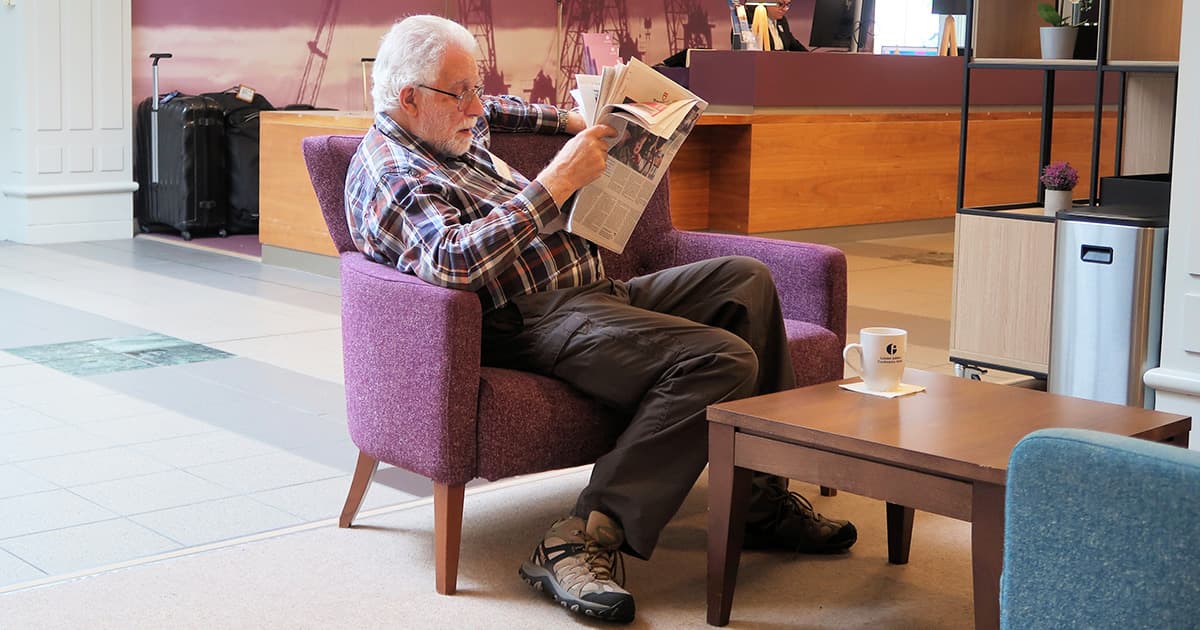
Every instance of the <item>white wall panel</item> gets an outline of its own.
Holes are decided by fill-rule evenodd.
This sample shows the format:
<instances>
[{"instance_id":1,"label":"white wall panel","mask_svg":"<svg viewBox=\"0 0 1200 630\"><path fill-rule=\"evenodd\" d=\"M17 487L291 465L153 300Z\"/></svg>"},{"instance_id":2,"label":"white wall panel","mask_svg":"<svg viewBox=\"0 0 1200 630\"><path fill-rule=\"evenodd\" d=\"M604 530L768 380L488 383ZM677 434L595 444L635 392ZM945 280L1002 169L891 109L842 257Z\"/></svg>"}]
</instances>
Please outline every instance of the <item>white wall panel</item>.
<instances>
[{"instance_id":1,"label":"white wall panel","mask_svg":"<svg viewBox=\"0 0 1200 630\"><path fill-rule=\"evenodd\" d=\"M1183 321L1192 323L1182 327L1182 347L1186 352L1195 353L1200 353L1200 294L1189 294L1184 296L1183 307Z\"/></svg>"},{"instance_id":2,"label":"white wall panel","mask_svg":"<svg viewBox=\"0 0 1200 630\"><path fill-rule=\"evenodd\" d=\"M1192 276L1194 282L1200 283L1200 217L1193 220L1190 229L1191 235L1189 239L1189 244L1190 250L1187 268L1188 273ZM1192 214L1200 214L1200 208L1193 207ZM1193 325L1200 326L1200 322L1193 321Z\"/></svg>"},{"instance_id":3,"label":"white wall panel","mask_svg":"<svg viewBox=\"0 0 1200 630\"><path fill-rule=\"evenodd\" d=\"M91 0L66 0L62 16L63 50L62 70L64 81L63 90L68 130L89 130L93 128L94 75L93 66L96 60L93 49L93 17Z\"/></svg>"},{"instance_id":4,"label":"white wall panel","mask_svg":"<svg viewBox=\"0 0 1200 630\"><path fill-rule=\"evenodd\" d=\"M3 154L5 158L4 163L5 171L14 174L23 174L26 170L25 166L26 158L26 148L24 142L24 132L18 128L9 128L5 134L7 141L5 146L9 148Z\"/></svg>"},{"instance_id":5,"label":"white wall panel","mask_svg":"<svg viewBox=\"0 0 1200 630\"><path fill-rule=\"evenodd\" d=\"M36 149L36 174L55 174L62 173L63 169L63 151L61 146L41 146Z\"/></svg>"},{"instance_id":6,"label":"white wall panel","mask_svg":"<svg viewBox=\"0 0 1200 630\"><path fill-rule=\"evenodd\" d=\"M132 152L130 74L131 0L19 0L13 7L0 6L0 15L18 17L0 22L0 84L10 88L11 98L0 102L0 179L0 238L40 243L129 238L132 233Z\"/></svg>"},{"instance_id":7,"label":"white wall panel","mask_svg":"<svg viewBox=\"0 0 1200 630\"><path fill-rule=\"evenodd\" d=\"M33 57L27 60L33 69L31 73L36 99L34 113L37 118L36 129L43 131L61 130L63 126L62 119L62 55L61 0L40 0L34 5L36 37L30 37Z\"/></svg>"},{"instance_id":8,"label":"white wall panel","mask_svg":"<svg viewBox=\"0 0 1200 630\"><path fill-rule=\"evenodd\" d=\"M91 173L94 169L93 148L89 145L81 145L77 144L68 146L67 150L68 160L67 159L69 173Z\"/></svg>"},{"instance_id":9,"label":"white wall panel","mask_svg":"<svg viewBox=\"0 0 1200 630\"><path fill-rule=\"evenodd\" d=\"M124 129L126 114L130 107L126 87L126 79L130 62L125 45L121 21L127 19L122 0L94 0L93 5L95 44L94 48L96 87L96 109L98 126L102 129Z\"/></svg>"},{"instance_id":10,"label":"white wall panel","mask_svg":"<svg viewBox=\"0 0 1200 630\"><path fill-rule=\"evenodd\" d=\"M1195 114L1200 107L1200 0L1186 0L1183 5L1176 109L1179 114L1176 120L1167 269L1164 301L1161 367L1151 370L1145 377L1146 382L1158 388L1155 400L1155 409L1200 417L1200 178L1195 176L1200 170L1200 119ZM1200 440L1192 439L1191 447L1200 451Z\"/></svg>"},{"instance_id":11,"label":"white wall panel","mask_svg":"<svg viewBox=\"0 0 1200 630\"><path fill-rule=\"evenodd\" d=\"M99 147L100 161L100 171L105 172L113 172L125 170L125 154L124 147L119 144L103 144Z\"/></svg>"}]
</instances>

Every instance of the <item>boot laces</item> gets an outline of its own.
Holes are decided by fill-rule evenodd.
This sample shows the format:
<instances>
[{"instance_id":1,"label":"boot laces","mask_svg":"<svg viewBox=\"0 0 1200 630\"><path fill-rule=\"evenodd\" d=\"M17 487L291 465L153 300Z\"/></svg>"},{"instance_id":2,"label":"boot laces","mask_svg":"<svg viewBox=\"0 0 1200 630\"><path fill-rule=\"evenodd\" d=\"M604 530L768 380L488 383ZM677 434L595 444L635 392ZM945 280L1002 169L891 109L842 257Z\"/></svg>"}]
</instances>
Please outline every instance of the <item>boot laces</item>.
<instances>
[{"instance_id":1,"label":"boot laces","mask_svg":"<svg viewBox=\"0 0 1200 630\"><path fill-rule=\"evenodd\" d=\"M619 550L604 546L589 535L583 533L586 542L584 548L586 563L590 571L597 580L613 582L620 586L624 586L625 576L623 557Z\"/></svg>"},{"instance_id":2,"label":"boot laces","mask_svg":"<svg viewBox=\"0 0 1200 630\"><path fill-rule=\"evenodd\" d=\"M794 492L783 492L771 497L779 501L778 514L778 518L784 518L790 513L794 513L805 519L816 521L820 521L823 517L816 512L810 501L798 493Z\"/></svg>"}]
</instances>

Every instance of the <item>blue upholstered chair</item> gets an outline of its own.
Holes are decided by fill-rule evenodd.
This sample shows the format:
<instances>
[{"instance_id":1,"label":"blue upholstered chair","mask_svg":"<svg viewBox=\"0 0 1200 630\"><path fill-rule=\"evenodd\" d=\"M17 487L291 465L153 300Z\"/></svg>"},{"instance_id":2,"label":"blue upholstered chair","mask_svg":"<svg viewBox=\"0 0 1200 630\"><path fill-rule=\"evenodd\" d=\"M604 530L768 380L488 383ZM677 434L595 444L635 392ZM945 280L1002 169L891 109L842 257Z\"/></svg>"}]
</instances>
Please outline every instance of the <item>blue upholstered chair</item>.
<instances>
[{"instance_id":1,"label":"blue upholstered chair","mask_svg":"<svg viewBox=\"0 0 1200 630\"><path fill-rule=\"evenodd\" d=\"M1144 628L1167 629L1200 627L1200 453L1173 446L1099 432L1068 429L1050 429L1031 433L1014 448L1008 468L1004 561L1001 583L1001 627L1016 630L1040 628Z\"/></svg>"}]
</instances>

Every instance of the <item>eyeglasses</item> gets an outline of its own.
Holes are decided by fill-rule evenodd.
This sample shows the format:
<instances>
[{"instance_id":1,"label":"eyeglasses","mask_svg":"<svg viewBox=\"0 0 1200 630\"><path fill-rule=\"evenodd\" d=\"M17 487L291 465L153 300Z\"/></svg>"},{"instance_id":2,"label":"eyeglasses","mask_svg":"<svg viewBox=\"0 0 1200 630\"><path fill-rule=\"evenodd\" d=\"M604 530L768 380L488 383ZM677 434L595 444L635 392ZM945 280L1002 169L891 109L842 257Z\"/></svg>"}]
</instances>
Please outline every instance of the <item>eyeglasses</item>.
<instances>
[{"instance_id":1,"label":"eyeglasses","mask_svg":"<svg viewBox=\"0 0 1200 630\"><path fill-rule=\"evenodd\" d=\"M419 83L418 87L424 88L454 98L457 102L457 108L459 112L463 111L469 101L468 98L473 95L477 99L481 99L485 88L482 84L469 88L458 94Z\"/></svg>"}]
</instances>

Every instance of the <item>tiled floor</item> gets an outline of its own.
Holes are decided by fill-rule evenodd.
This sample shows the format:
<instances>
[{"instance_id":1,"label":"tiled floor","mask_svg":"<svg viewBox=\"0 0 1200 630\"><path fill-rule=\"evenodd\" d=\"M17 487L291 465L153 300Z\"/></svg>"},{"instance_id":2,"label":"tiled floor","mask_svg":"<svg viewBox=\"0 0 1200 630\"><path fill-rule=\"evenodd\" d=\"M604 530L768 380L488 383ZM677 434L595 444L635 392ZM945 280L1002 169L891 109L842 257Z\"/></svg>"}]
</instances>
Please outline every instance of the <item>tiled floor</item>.
<instances>
[{"instance_id":1,"label":"tiled floor","mask_svg":"<svg viewBox=\"0 0 1200 630\"><path fill-rule=\"evenodd\" d=\"M338 289L336 280L262 265L257 262L140 239L126 241L33 247L0 242L0 488L0 588L191 546L332 517L339 512L357 451L346 436L341 376ZM428 483L393 468L381 469L366 508L409 501L429 493Z\"/></svg>"},{"instance_id":2,"label":"tiled floor","mask_svg":"<svg viewBox=\"0 0 1200 630\"><path fill-rule=\"evenodd\" d=\"M0 243L0 390L0 588L198 545L334 517L339 512L357 452L345 433L337 282L332 279L138 237L127 241L44 246ZM861 326L899 326L910 331L910 365L953 373L948 357L952 233L835 243L849 255L850 339ZM429 483L385 466L367 499L366 509L404 502L430 494Z\"/></svg>"}]
</instances>

